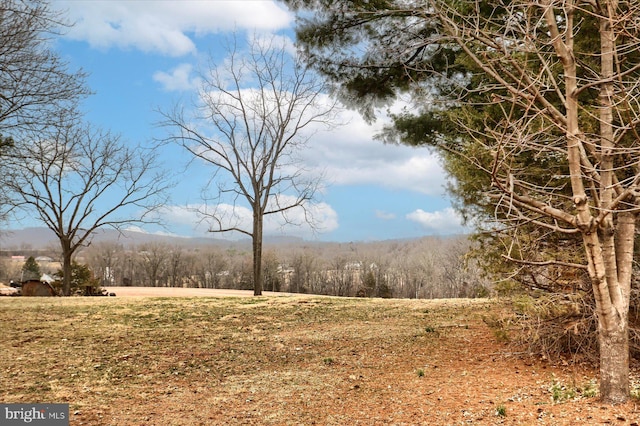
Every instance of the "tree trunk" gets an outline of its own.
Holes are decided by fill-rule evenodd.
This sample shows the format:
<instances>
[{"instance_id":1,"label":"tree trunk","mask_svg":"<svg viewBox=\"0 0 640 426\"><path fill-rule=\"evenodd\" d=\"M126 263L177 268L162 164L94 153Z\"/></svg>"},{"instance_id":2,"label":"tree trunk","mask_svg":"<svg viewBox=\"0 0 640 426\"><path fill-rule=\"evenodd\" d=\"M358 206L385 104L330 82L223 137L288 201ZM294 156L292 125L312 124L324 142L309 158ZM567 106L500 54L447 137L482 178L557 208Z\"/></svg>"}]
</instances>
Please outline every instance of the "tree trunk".
<instances>
[{"instance_id":1,"label":"tree trunk","mask_svg":"<svg viewBox=\"0 0 640 426\"><path fill-rule=\"evenodd\" d=\"M609 403L622 403L627 401L630 395L629 366L629 340L628 317L632 272L634 245L634 239L636 227L636 215L628 212L623 212L618 214L614 232L615 239L614 243L604 244L607 251L611 252L609 261L605 261L606 276L608 285L604 294L600 293L598 288L594 286L597 304L599 330L600 362L600 392L602 400Z\"/></svg>"},{"instance_id":2,"label":"tree trunk","mask_svg":"<svg viewBox=\"0 0 640 426\"><path fill-rule=\"evenodd\" d=\"M611 330L599 329L600 363L600 392L603 402L615 404L626 402L629 398L629 347L627 315L621 315L615 329Z\"/></svg>"},{"instance_id":3,"label":"tree trunk","mask_svg":"<svg viewBox=\"0 0 640 426\"><path fill-rule=\"evenodd\" d=\"M633 251L633 242L629 235L635 228L633 215L620 213L617 229L613 219L614 211L602 218L598 224L592 210L593 206L586 192L582 167L583 133L580 127L576 59L573 53L574 39L573 26L569 24L563 35L559 32L551 1L545 1L545 17L550 28L555 50L563 64L566 99L566 134L568 161L575 213L575 224L582 233L586 257L596 305L600 347L601 397L605 402L620 403L627 401L629 396L629 377L628 315L630 275L628 271L633 258L628 255L629 250ZM600 121L600 156L601 168L598 206L608 210L613 200L614 169L613 164L613 98L614 46L615 35L609 17L609 3L605 1L602 5L603 17L600 18L601 66L600 101L599 115ZM570 8L566 18L572 22L575 9Z\"/></svg>"},{"instance_id":4,"label":"tree trunk","mask_svg":"<svg viewBox=\"0 0 640 426\"><path fill-rule=\"evenodd\" d=\"M254 296L261 296L263 288L262 277L262 248L263 218L262 214L254 209L252 241L253 249L253 274Z\"/></svg>"},{"instance_id":5,"label":"tree trunk","mask_svg":"<svg viewBox=\"0 0 640 426\"><path fill-rule=\"evenodd\" d=\"M610 403L625 403L629 397L629 361L628 318L630 274L621 273L619 278L618 270L624 271L632 259L624 255L627 251L633 249L633 240L629 240L626 234L634 228L633 223L628 223L632 215L621 215L616 239L619 240L615 251L610 249L606 240L611 237L605 236L603 242L593 233L584 235L586 253L588 260L588 267L595 300L598 323L598 333L600 357L600 394L602 401ZM613 262L607 257L616 257Z\"/></svg>"},{"instance_id":6,"label":"tree trunk","mask_svg":"<svg viewBox=\"0 0 640 426\"><path fill-rule=\"evenodd\" d=\"M593 288L597 299L602 302L597 306L600 355L600 391L603 401L610 403L625 403L629 397L629 354L628 317L633 245L633 237L635 233L635 216L621 211L617 214L618 220L614 226L613 212L604 218L599 225L599 229L602 252L602 271L597 280L598 286ZM614 162L615 148L613 123L615 90L614 86L616 38L613 16L617 7L616 1L600 3L601 15L599 20L601 57L601 79L599 100L601 172L600 193L600 202L607 210L614 198Z\"/></svg>"},{"instance_id":7,"label":"tree trunk","mask_svg":"<svg viewBox=\"0 0 640 426\"><path fill-rule=\"evenodd\" d=\"M72 277L72 257L73 253L70 246L70 242L64 239L61 239L61 244L63 260L63 281L62 292L63 296L70 296L71 283Z\"/></svg>"}]
</instances>

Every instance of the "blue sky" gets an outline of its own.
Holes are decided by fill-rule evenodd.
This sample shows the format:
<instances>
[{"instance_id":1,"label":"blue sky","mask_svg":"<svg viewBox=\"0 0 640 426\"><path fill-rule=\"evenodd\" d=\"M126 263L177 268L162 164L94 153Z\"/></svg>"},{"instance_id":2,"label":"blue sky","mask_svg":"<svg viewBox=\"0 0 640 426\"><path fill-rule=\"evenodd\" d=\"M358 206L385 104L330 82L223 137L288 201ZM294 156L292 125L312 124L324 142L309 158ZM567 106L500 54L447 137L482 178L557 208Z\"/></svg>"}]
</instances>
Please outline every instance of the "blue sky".
<instances>
[{"instance_id":1,"label":"blue sky","mask_svg":"<svg viewBox=\"0 0 640 426\"><path fill-rule=\"evenodd\" d=\"M88 121L122 135L131 142L149 141L167 131L155 125L161 119L157 111L193 98L197 71L211 56L217 63L222 60L221 40L235 32L242 41L252 34L274 34L293 37L294 16L283 6L269 0L161 1L110 0L106 1L58 1L53 6L69 11L67 16L76 23L57 44L58 51L74 68L80 67L89 73L88 84L95 93L84 104ZM317 218L321 231L313 234L307 226L281 227L274 221L266 221L265 235L288 235L327 241L363 241L451 234L463 232L458 215L452 210L444 190L445 176L436 157L426 149L387 145L372 139L384 119L370 127L355 112L345 111L341 117L350 123L333 131L318 133L300 155L305 169L314 172L324 171L328 179L317 206ZM206 231L190 208L201 203L200 190L211 170L196 164L187 170L172 195L172 202L165 212L166 231L183 236L204 236ZM166 165L180 171L190 157L175 147L161 153ZM158 229L144 229L156 233Z\"/></svg>"}]
</instances>

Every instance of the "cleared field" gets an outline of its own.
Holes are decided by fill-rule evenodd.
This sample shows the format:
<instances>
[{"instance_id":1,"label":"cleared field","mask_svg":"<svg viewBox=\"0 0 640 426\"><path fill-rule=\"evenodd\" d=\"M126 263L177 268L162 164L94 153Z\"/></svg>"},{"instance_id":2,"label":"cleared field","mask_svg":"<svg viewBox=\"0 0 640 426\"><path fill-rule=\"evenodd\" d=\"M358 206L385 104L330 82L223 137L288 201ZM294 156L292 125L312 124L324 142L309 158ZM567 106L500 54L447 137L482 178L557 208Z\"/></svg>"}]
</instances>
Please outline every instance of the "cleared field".
<instances>
[{"instance_id":1,"label":"cleared field","mask_svg":"<svg viewBox=\"0 0 640 426\"><path fill-rule=\"evenodd\" d=\"M0 400L4 402L67 402L71 406L71 425L300 425L366 425L543 424L548 425L637 424L640 413L635 401L616 407L601 405L595 396L554 404L553 396L564 389L585 391L597 372L577 365L557 365L516 353L496 340L481 318L502 309L500 302L481 300L388 300L285 296L279 297L136 297L52 298L0 298L1 339Z\"/></svg>"},{"instance_id":2,"label":"cleared field","mask_svg":"<svg viewBox=\"0 0 640 426\"><path fill-rule=\"evenodd\" d=\"M106 287L107 291L111 293L115 293L117 297L253 297L253 290L216 289L194 288L164 287L115 287ZM292 296L292 294L286 293L263 292L264 297L281 296Z\"/></svg>"}]
</instances>

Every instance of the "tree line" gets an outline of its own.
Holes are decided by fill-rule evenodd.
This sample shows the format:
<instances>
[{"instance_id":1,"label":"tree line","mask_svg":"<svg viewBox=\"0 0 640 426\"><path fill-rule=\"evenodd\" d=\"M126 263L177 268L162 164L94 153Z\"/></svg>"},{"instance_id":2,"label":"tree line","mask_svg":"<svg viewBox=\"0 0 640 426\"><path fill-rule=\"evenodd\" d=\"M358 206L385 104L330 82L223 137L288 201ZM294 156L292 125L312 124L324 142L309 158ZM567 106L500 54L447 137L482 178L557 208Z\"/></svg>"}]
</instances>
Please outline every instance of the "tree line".
<instances>
[{"instance_id":1,"label":"tree line","mask_svg":"<svg viewBox=\"0 0 640 426\"><path fill-rule=\"evenodd\" d=\"M359 297L437 298L487 296L491 286L481 277L481 271L475 262L469 262L466 256L470 244L465 237L427 238L402 241L362 243L310 243L266 246L262 267L263 290L268 291ZM90 268L103 286L122 285L160 287L181 287L254 290L252 253L250 246L234 244L231 248L219 247L189 247L158 242L127 247L119 243L106 242L92 245L81 253L81 258Z\"/></svg>"},{"instance_id":2,"label":"tree line","mask_svg":"<svg viewBox=\"0 0 640 426\"><path fill-rule=\"evenodd\" d=\"M306 242L268 244L264 254L262 275L265 291L314 294L351 297L422 298L486 297L493 287L483 276L477 263L468 257L470 242L465 236L444 238L430 237L406 240L350 243ZM178 287L253 290L253 268L250 244L232 243L226 246L193 246L162 242L127 244L106 241L93 244L79 253L75 260L72 277L88 268L93 275L82 275L90 283L106 288L116 286ZM6 256L0 269L0 282L18 281L26 266L13 264ZM56 278L60 262L40 266L41 271ZM56 250L42 250L35 257L46 255L58 260ZM34 256L30 256L27 263L34 265ZM76 282L71 288L81 290ZM26 270L36 270L32 265Z\"/></svg>"}]
</instances>

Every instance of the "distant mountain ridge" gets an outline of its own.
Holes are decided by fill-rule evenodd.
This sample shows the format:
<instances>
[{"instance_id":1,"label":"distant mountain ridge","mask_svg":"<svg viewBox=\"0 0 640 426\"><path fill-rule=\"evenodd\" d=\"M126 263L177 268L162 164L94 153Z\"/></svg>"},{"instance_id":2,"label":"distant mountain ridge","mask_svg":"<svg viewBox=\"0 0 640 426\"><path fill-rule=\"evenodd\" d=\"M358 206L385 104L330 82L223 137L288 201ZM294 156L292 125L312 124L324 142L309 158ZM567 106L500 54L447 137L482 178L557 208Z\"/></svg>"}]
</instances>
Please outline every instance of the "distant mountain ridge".
<instances>
[{"instance_id":1,"label":"distant mountain ridge","mask_svg":"<svg viewBox=\"0 0 640 426\"><path fill-rule=\"evenodd\" d=\"M127 230L119 232L112 229L101 229L94 232L91 241L95 243L100 242L105 242L118 241L124 245L135 245L160 242L171 244L188 244L200 244L209 245L226 244L228 241L212 238L192 238L176 236L146 233L142 232ZM37 249L44 249L54 247L58 247L59 243L55 234L49 229L45 227L32 227L22 229L0 230L0 249L5 250L26 248Z\"/></svg>"},{"instance_id":2,"label":"distant mountain ridge","mask_svg":"<svg viewBox=\"0 0 640 426\"><path fill-rule=\"evenodd\" d=\"M119 242L125 246L155 243L165 243L170 245L191 246L245 247L250 245L250 239L236 240L228 240L211 237L187 237L164 234L154 234L131 230L119 231L108 228L96 230L91 240L93 243L106 242ZM25 249L41 250L59 247L59 242L53 232L45 227L31 227L23 229L0 230L0 251ZM277 236L275 237L266 237L263 243L272 245L301 243L305 240L295 237Z\"/></svg>"}]
</instances>

